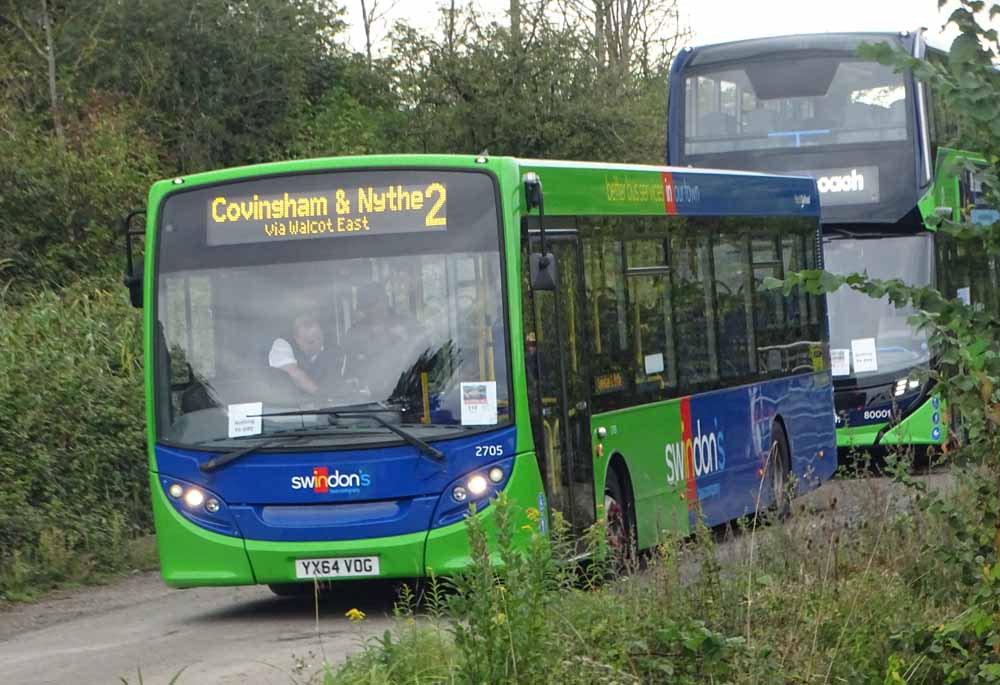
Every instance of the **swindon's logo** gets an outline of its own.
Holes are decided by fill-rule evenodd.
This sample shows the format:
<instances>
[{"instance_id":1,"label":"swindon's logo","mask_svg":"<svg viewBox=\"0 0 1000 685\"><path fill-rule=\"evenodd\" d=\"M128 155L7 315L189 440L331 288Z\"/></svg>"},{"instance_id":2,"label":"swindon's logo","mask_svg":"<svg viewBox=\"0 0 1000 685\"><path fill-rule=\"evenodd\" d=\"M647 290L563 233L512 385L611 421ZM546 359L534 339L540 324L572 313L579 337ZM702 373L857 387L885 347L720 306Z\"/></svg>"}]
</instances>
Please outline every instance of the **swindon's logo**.
<instances>
[{"instance_id":1,"label":"swindon's logo","mask_svg":"<svg viewBox=\"0 0 1000 685\"><path fill-rule=\"evenodd\" d=\"M703 476L724 471L726 464L726 455L724 445L724 433L719 426L717 418L713 420L713 430L704 430L700 419L696 419L692 425L689 396L681 399L681 441L665 444L665 460L667 471L667 479L669 483L685 482L689 506L693 506L698 497L696 479Z\"/></svg>"},{"instance_id":2,"label":"swindon's logo","mask_svg":"<svg viewBox=\"0 0 1000 685\"><path fill-rule=\"evenodd\" d=\"M312 489L314 493L345 492L360 492L361 488L369 487L373 481L371 475L360 469L351 473L343 473L338 469L330 473L328 467L314 467L312 475L308 476L292 476L291 481L292 490Z\"/></svg>"}]
</instances>

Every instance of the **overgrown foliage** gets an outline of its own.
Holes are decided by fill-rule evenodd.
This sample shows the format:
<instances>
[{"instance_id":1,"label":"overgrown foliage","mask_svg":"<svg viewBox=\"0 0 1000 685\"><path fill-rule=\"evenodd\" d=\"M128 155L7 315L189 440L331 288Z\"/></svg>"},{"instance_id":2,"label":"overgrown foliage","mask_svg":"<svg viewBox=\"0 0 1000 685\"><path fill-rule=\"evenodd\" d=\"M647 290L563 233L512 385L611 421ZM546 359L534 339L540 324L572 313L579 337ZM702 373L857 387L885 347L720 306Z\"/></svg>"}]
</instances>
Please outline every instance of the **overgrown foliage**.
<instances>
[{"instance_id":1,"label":"overgrown foliage","mask_svg":"<svg viewBox=\"0 0 1000 685\"><path fill-rule=\"evenodd\" d=\"M452 581L433 579L420 615L414 613L414 595L405 591L397 629L370 642L365 650L337 670L329 669L316 677L324 682L363 683L552 683L575 684L665 682L676 683L879 682L900 665L919 658L918 646L905 640L901 627L933 622L962 611L949 590L959 578L956 566L925 554L930 546L954 540L943 520L923 508L912 510L915 497L904 484L871 479L852 485L864 490L860 512L840 512L835 505L822 512L802 512L786 524L766 526L747 521L729 532L700 530L694 540L666 539L646 560L643 573L606 583L609 565L601 551L604 530L599 522L587 539L596 563L583 570L564 561L572 548L558 528L550 540L535 532L526 548L514 548L512 532L518 525L536 526L529 516L501 498L495 503L499 532L488 537L476 519L467 519L474 567ZM893 466L898 480L908 481L909 462Z\"/></svg>"},{"instance_id":2,"label":"overgrown foliage","mask_svg":"<svg viewBox=\"0 0 1000 685\"><path fill-rule=\"evenodd\" d=\"M44 290L24 297L15 307L0 297L0 483L0 597L19 597L61 579L85 580L94 571L106 572L121 568L127 561L126 543L150 525L142 393L140 326L119 288L110 291L90 281L58 294Z\"/></svg>"}]
</instances>

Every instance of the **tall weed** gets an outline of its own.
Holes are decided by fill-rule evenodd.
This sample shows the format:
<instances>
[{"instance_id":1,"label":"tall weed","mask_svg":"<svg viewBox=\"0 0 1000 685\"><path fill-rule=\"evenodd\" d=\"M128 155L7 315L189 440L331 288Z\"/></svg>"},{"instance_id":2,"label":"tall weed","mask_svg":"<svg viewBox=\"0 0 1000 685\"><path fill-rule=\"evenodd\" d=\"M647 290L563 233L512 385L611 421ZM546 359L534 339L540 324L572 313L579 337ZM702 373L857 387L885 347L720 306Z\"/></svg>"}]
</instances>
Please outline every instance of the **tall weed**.
<instances>
[{"instance_id":1,"label":"tall weed","mask_svg":"<svg viewBox=\"0 0 1000 685\"><path fill-rule=\"evenodd\" d=\"M26 594L33 586L42 587L66 578L79 579L93 570L114 570L126 563L128 540L150 529L142 390L141 319L126 303L123 290L115 285L87 280L57 293L43 290L19 299L17 306L0 298L0 483L0 597Z\"/></svg>"}]
</instances>

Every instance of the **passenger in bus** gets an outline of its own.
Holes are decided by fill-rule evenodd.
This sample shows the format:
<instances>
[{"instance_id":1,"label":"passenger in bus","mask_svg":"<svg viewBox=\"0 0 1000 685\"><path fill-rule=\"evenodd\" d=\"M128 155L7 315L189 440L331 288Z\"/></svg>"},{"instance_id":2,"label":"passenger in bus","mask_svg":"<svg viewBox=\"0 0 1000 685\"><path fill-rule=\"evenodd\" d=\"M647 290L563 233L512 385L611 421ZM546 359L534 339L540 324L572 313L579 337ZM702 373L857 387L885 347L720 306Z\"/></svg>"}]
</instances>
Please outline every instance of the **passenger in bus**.
<instances>
[{"instance_id":1,"label":"passenger in bus","mask_svg":"<svg viewBox=\"0 0 1000 685\"><path fill-rule=\"evenodd\" d=\"M295 317L292 323L292 334L286 337L279 337L274 340L268 355L268 363L270 367L284 372L298 389L313 397L319 395L337 379L342 376L344 357L336 348L327 346L323 329L317 317L309 312Z\"/></svg>"}]
</instances>

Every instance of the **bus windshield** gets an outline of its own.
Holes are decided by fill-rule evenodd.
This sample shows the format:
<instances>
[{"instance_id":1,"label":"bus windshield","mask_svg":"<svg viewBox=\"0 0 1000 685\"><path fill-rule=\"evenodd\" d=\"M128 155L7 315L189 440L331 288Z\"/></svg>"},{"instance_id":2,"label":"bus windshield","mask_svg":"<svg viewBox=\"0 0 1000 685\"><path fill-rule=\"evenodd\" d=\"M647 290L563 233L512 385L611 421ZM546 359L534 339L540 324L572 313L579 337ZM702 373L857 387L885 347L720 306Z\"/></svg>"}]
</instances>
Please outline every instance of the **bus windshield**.
<instances>
[{"instance_id":1,"label":"bus windshield","mask_svg":"<svg viewBox=\"0 0 1000 685\"><path fill-rule=\"evenodd\" d=\"M905 376L909 369L930 361L926 334L913 328L907 321L914 311L911 307L896 308L886 298L874 299L843 286L839 290L828 295L828 311L831 333L831 360L834 377L850 377L860 381L885 374ZM931 234L862 239L842 238L828 239L823 246L826 271L844 275L861 271L876 279L899 279L910 285L921 286L931 285L933 264L933 243Z\"/></svg>"},{"instance_id":2,"label":"bus windshield","mask_svg":"<svg viewBox=\"0 0 1000 685\"><path fill-rule=\"evenodd\" d=\"M684 154L689 155L713 154L740 151L760 151L819 146L905 141L908 135L906 109L906 90L902 74L893 73L892 67L857 59L849 55L803 57L785 54L693 74L685 79L685 105Z\"/></svg>"},{"instance_id":3,"label":"bus windshield","mask_svg":"<svg viewBox=\"0 0 1000 685\"><path fill-rule=\"evenodd\" d=\"M155 363L159 437L174 444L197 445L311 429L335 446L397 440L382 422L362 416L375 410L379 419L406 424L422 439L455 435L456 429L493 427L510 421L507 339L504 315L499 223L493 180L483 173L422 171L332 173L262 179L172 195L165 201L159 223ZM322 415L260 416L331 407L353 408L359 413L345 422Z\"/></svg>"}]
</instances>

